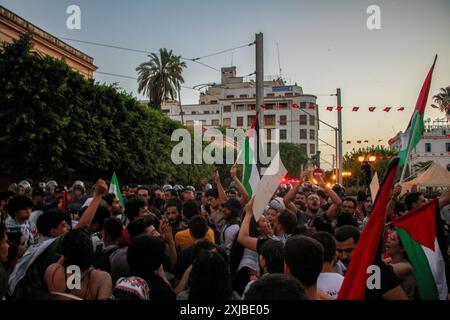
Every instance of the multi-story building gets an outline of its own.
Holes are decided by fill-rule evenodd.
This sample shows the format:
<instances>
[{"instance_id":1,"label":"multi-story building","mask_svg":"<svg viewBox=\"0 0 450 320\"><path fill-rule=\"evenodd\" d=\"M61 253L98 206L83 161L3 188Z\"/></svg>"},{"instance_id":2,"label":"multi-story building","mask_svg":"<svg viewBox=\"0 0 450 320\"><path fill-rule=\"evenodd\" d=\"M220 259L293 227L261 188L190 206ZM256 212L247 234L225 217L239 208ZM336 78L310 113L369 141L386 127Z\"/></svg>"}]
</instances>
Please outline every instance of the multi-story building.
<instances>
[{"instance_id":1,"label":"multi-story building","mask_svg":"<svg viewBox=\"0 0 450 320\"><path fill-rule=\"evenodd\" d=\"M94 64L93 58L74 48L29 22L2 6L0 6L0 42L10 42L15 39L28 32L32 32L33 38L33 51L37 52L41 54L48 55L56 59L62 59L73 69L79 72L87 78L92 78L97 68Z\"/></svg>"},{"instance_id":2,"label":"multi-story building","mask_svg":"<svg viewBox=\"0 0 450 320\"><path fill-rule=\"evenodd\" d=\"M192 126L196 123L200 123L205 127L245 128L249 129L256 114L256 87L253 81L244 81L243 77L236 77L236 67L222 68L221 84L209 85L204 93L200 94L199 104L191 105L182 105L183 119L180 108L176 101L164 103L161 110L172 119L178 121L183 121L185 125ZM279 129L280 142L291 142L301 145L306 151L309 156L315 155L318 147L318 109L316 103L317 96L303 93L302 87L296 85L287 85L280 78L264 82L264 104L263 109L264 123L264 129ZM275 136L275 130L267 130L267 140L273 140Z\"/></svg>"},{"instance_id":3,"label":"multi-story building","mask_svg":"<svg viewBox=\"0 0 450 320\"><path fill-rule=\"evenodd\" d=\"M415 175L416 171L421 167L421 163L427 163L430 161L437 163L442 167L450 171L450 125L445 125L441 124L435 125L436 124L430 125L428 122L425 126L422 138L412 151L408 163L411 174ZM389 145L393 148L399 150L401 146L401 132L393 138L389 140Z\"/></svg>"}]
</instances>

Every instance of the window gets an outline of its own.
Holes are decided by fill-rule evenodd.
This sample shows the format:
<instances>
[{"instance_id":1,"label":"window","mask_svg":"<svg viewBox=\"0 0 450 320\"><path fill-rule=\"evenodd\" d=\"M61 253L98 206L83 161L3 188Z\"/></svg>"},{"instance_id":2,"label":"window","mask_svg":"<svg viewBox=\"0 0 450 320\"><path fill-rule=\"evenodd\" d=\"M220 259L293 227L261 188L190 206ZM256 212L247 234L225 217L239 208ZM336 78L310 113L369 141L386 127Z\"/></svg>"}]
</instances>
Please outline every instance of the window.
<instances>
[{"instance_id":1,"label":"window","mask_svg":"<svg viewBox=\"0 0 450 320\"><path fill-rule=\"evenodd\" d=\"M206 124L206 120L200 120L200 122L202 126L206 126L207 122Z\"/></svg>"},{"instance_id":2,"label":"window","mask_svg":"<svg viewBox=\"0 0 450 320\"><path fill-rule=\"evenodd\" d=\"M315 140L315 131L316 130L312 129L310 131L310 140Z\"/></svg>"},{"instance_id":3,"label":"window","mask_svg":"<svg viewBox=\"0 0 450 320\"><path fill-rule=\"evenodd\" d=\"M237 117L236 119L237 127L242 127L243 125L243 117Z\"/></svg>"},{"instance_id":4,"label":"window","mask_svg":"<svg viewBox=\"0 0 450 320\"><path fill-rule=\"evenodd\" d=\"M432 150L431 143L425 143L425 152L430 153L428 152L432 152Z\"/></svg>"},{"instance_id":5,"label":"window","mask_svg":"<svg viewBox=\"0 0 450 320\"><path fill-rule=\"evenodd\" d=\"M196 115L198 113L196 111L192 111L191 113L192 115Z\"/></svg>"},{"instance_id":6,"label":"window","mask_svg":"<svg viewBox=\"0 0 450 320\"><path fill-rule=\"evenodd\" d=\"M223 107L223 111L224 113L231 112L231 107L232 106L228 105Z\"/></svg>"},{"instance_id":7,"label":"window","mask_svg":"<svg viewBox=\"0 0 450 320\"><path fill-rule=\"evenodd\" d=\"M293 93L291 92L287 92L286 91L285 96L293 96Z\"/></svg>"},{"instance_id":8,"label":"window","mask_svg":"<svg viewBox=\"0 0 450 320\"><path fill-rule=\"evenodd\" d=\"M313 126L315 125L315 116L314 115L310 115L309 120L309 124Z\"/></svg>"},{"instance_id":9,"label":"window","mask_svg":"<svg viewBox=\"0 0 450 320\"><path fill-rule=\"evenodd\" d=\"M273 130L270 129L266 130L266 138L267 140L271 140L272 138L272 131Z\"/></svg>"},{"instance_id":10,"label":"window","mask_svg":"<svg viewBox=\"0 0 450 320\"><path fill-rule=\"evenodd\" d=\"M220 121L218 120L212 120L212 126L220 126Z\"/></svg>"},{"instance_id":11,"label":"window","mask_svg":"<svg viewBox=\"0 0 450 320\"><path fill-rule=\"evenodd\" d=\"M210 104L216 104L219 102L216 100L212 100L211 99Z\"/></svg>"},{"instance_id":12,"label":"window","mask_svg":"<svg viewBox=\"0 0 450 320\"><path fill-rule=\"evenodd\" d=\"M280 125L286 125L287 123L287 116L285 115L281 115L280 118Z\"/></svg>"},{"instance_id":13,"label":"window","mask_svg":"<svg viewBox=\"0 0 450 320\"><path fill-rule=\"evenodd\" d=\"M446 143L446 152L450 152L450 143Z\"/></svg>"},{"instance_id":14,"label":"window","mask_svg":"<svg viewBox=\"0 0 450 320\"><path fill-rule=\"evenodd\" d=\"M240 95L240 98L247 98L248 97L247 94L244 94Z\"/></svg>"},{"instance_id":15,"label":"window","mask_svg":"<svg viewBox=\"0 0 450 320\"><path fill-rule=\"evenodd\" d=\"M280 140L286 140L287 138L287 130L283 129L281 129L280 132Z\"/></svg>"},{"instance_id":16,"label":"window","mask_svg":"<svg viewBox=\"0 0 450 320\"><path fill-rule=\"evenodd\" d=\"M209 110L205 110L204 113L205 114L209 114L211 112Z\"/></svg>"},{"instance_id":17,"label":"window","mask_svg":"<svg viewBox=\"0 0 450 320\"><path fill-rule=\"evenodd\" d=\"M275 115L265 115L264 118L264 122L265 126L275 126Z\"/></svg>"},{"instance_id":18,"label":"window","mask_svg":"<svg viewBox=\"0 0 450 320\"><path fill-rule=\"evenodd\" d=\"M250 115L247 117L247 122L249 128L251 126L255 117L254 115Z\"/></svg>"},{"instance_id":19,"label":"window","mask_svg":"<svg viewBox=\"0 0 450 320\"><path fill-rule=\"evenodd\" d=\"M315 154L316 153L315 148L315 144L310 144L310 154Z\"/></svg>"},{"instance_id":20,"label":"window","mask_svg":"<svg viewBox=\"0 0 450 320\"><path fill-rule=\"evenodd\" d=\"M307 130L305 129L300 129L300 139L307 139Z\"/></svg>"},{"instance_id":21,"label":"window","mask_svg":"<svg viewBox=\"0 0 450 320\"><path fill-rule=\"evenodd\" d=\"M254 104L248 104L247 106L247 110L255 110L256 109L256 105Z\"/></svg>"},{"instance_id":22,"label":"window","mask_svg":"<svg viewBox=\"0 0 450 320\"><path fill-rule=\"evenodd\" d=\"M300 108L305 109L306 107L306 102L301 102L300 104Z\"/></svg>"},{"instance_id":23,"label":"window","mask_svg":"<svg viewBox=\"0 0 450 320\"><path fill-rule=\"evenodd\" d=\"M273 93L269 93L268 92L267 97L273 97L276 95Z\"/></svg>"},{"instance_id":24,"label":"window","mask_svg":"<svg viewBox=\"0 0 450 320\"><path fill-rule=\"evenodd\" d=\"M302 152L306 154L307 152L307 144L300 144L300 148Z\"/></svg>"},{"instance_id":25,"label":"window","mask_svg":"<svg viewBox=\"0 0 450 320\"><path fill-rule=\"evenodd\" d=\"M226 98L229 99L233 99L234 97L234 95L227 95Z\"/></svg>"},{"instance_id":26,"label":"window","mask_svg":"<svg viewBox=\"0 0 450 320\"><path fill-rule=\"evenodd\" d=\"M242 104L238 104L235 106L235 110L238 111L244 111L244 105Z\"/></svg>"},{"instance_id":27,"label":"window","mask_svg":"<svg viewBox=\"0 0 450 320\"><path fill-rule=\"evenodd\" d=\"M187 120L186 122L186 126L191 127L195 126L194 125L194 121L192 120Z\"/></svg>"},{"instance_id":28,"label":"window","mask_svg":"<svg viewBox=\"0 0 450 320\"><path fill-rule=\"evenodd\" d=\"M266 107L264 108L267 110L273 110L275 105L273 104L265 104Z\"/></svg>"},{"instance_id":29,"label":"window","mask_svg":"<svg viewBox=\"0 0 450 320\"><path fill-rule=\"evenodd\" d=\"M279 103L278 105L278 109L287 109L287 103Z\"/></svg>"},{"instance_id":30,"label":"window","mask_svg":"<svg viewBox=\"0 0 450 320\"><path fill-rule=\"evenodd\" d=\"M231 118L223 118L223 127L227 127L226 128L231 126Z\"/></svg>"},{"instance_id":31,"label":"window","mask_svg":"<svg viewBox=\"0 0 450 320\"><path fill-rule=\"evenodd\" d=\"M300 125L306 125L307 123L307 115L300 115Z\"/></svg>"}]
</instances>

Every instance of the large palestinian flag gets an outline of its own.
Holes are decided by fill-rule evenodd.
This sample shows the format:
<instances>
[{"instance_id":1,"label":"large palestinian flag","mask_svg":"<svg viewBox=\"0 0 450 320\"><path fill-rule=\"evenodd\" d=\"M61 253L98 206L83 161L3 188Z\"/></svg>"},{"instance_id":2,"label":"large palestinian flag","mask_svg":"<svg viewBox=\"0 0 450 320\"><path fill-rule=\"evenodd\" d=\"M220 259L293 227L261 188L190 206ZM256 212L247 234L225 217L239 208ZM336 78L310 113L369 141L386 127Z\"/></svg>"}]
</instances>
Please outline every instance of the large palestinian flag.
<instances>
[{"instance_id":1,"label":"large palestinian flag","mask_svg":"<svg viewBox=\"0 0 450 320\"><path fill-rule=\"evenodd\" d=\"M406 251L411 264L413 268L419 293L422 300L443 300L447 299L449 274L446 242L439 212L438 199L428 202L414 209L393 221L393 225L397 227L397 232Z\"/></svg>"}]
</instances>

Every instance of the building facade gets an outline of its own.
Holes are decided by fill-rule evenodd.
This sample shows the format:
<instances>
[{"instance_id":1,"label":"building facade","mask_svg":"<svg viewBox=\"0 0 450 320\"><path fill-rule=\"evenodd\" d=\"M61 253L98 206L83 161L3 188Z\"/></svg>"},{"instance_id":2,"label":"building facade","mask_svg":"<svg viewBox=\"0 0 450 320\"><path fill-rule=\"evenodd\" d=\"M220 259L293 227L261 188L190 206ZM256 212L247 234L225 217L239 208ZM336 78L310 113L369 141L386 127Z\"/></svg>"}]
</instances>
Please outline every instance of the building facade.
<instances>
[{"instance_id":1,"label":"building facade","mask_svg":"<svg viewBox=\"0 0 450 320\"><path fill-rule=\"evenodd\" d=\"M287 85L279 79L264 82L264 109L262 109L264 118L264 127L260 123L260 128L267 129L266 136L268 141L274 141L276 133L275 129L279 129L279 141L296 143L304 148L309 157L316 154L318 146L319 113L316 104L316 95L304 94L301 87L297 85ZM222 68L222 76L221 83L207 86L206 91L200 95L199 104L182 106L184 125L193 126L197 123L201 123L205 127L220 127L249 129L256 114L256 87L254 81L245 82L243 78L236 76L236 67ZM178 121L182 121L180 108L176 101L164 103L161 110L172 119Z\"/></svg>"},{"instance_id":2,"label":"building facade","mask_svg":"<svg viewBox=\"0 0 450 320\"><path fill-rule=\"evenodd\" d=\"M422 138L416 146L411 152L408 165L410 169L411 174L415 175L417 171L422 167L421 163L425 164L430 161L432 161L438 164L442 167L450 171L450 125L441 125L443 124L435 125L426 124ZM389 141L389 145L394 149L399 150L401 146L401 132Z\"/></svg>"},{"instance_id":3,"label":"building facade","mask_svg":"<svg viewBox=\"0 0 450 320\"><path fill-rule=\"evenodd\" d=\"M0 6L0 42L11 42L12 40L17 39L22 35L30 31L33 35L33 51L37 52L41 54L50 56L56 59L63 59L73 70L77 71L87 78L92 78L97 68L94 64L94 59L69 45L29 22L2 6Z\"/></svg>"}]
</instances>

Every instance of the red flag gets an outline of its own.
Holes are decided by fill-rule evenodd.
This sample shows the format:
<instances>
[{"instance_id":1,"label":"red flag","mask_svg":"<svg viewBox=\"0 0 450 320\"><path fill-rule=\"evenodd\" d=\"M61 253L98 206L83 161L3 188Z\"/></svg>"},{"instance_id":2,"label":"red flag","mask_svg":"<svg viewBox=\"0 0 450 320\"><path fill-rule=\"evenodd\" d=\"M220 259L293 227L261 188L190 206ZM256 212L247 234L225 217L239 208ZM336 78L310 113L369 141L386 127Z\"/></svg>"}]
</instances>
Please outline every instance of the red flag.
<instances>
[{"instance_id":1,"label":"red flag","mask_svg":"<svg viewBox=\"0 0 450 320\"><path fill-rule=\"evenodd\" d=\"M403 107L401 107L396 110L398 111L403 111L406 109Z\"/></svg>"},{"instance_id":2,"label":"red flag","mask_svg":"<svg viewBox=\"0 0 450 320\"><path fill-rule=\"evenodd\" d=\"M351 144L351 141L346 141L347 144Z\"/></svg>"},{"instance_id":3,"label":"red flag","mask_svg":"<svg viewBox=\"0 0 450 320\"><path fill-rule=\"evenodd\" d=\"M359 144L363 142L360 140L357 141L358 145Z\"/></svg>"},{"instance_id":4,"label":"red flag","mask_svg":"<svg viewBox=\"0 0 450 320\"><path fill-rule=\"evenodd\" d=\"M309 109L315 109L315 104L314 103L310 103L309 105Z\"/></svg>"},{"instance_id":5,"label":"red flag","mask_svg":"<svg viewBox=\"0 0 450 320\"><path fill-rule=\"evenodd\" d=\"M373 111L377 108L375 107L369 107L369 111L371 112L375 112Z\"/></svg>"},{"instance_id":6,"label":"red flag","mask_svg":"<svg viewBox=\"0 0 450 320\"><path fill-rule=\"evenodd\" d=\"M387 107L382 111L389 112L391 109L391 107Z\"/></svg>"},{"instance_id":7,"label":"red flag","mask_svg":"<svg viewBox=\"0 0 450 320\"><path fill-rule=\"evenodd\" d=\"M70 200L67 191L64 191L63 198L62 197L62 202L60 203L59 208L67 212L69 212L69 204Z\"/></svg>"},{"instance_id":8,"label":"red flag","mask_svg":"<svg viewBox=\"0 0 450 320\"><path fill-rule=\"evenodd\" d=\"M391 161L384 180L377 194L372 212L368 221L361 235L353 254L338 296L338 300L363 300L367 289L366 284L368 276L367 269L369 266L374 264L382 235L384 224L385 216L390 195L393 186L399 163L399 159L396 157Z\"/></svg>"},{"instance_id":9,"label":"red flag","mask_svg":"<svg viewBox=\"0 0 450 320\"><path fill-rule=\"evenodd\" d=\"M301 107L297 104L292 104L292 108L298 109Z\"/></svg>"},{"instance_id":10,"label":"red flag","mask_svg":"<svg viewBox=\"0 0 450 320\"><path fill-rule=\"evenodd\" d=\"M266 109L266 105L265 104L261 104L261 106L259 106L263 109Z\"/></svg>"},{"instance_id":11,"label":"red flag","mask_svg":"<svg viewBox=\"0 0 450 320\"><path fill-rule=\"evenodd\" d=\"M336 106L337 111L340 111L344 108L342 106L338 106L337 108Z\"/></svg>"},{"instance_id":12,"label":"red flag","mask_svg":"<svg viewBox=\"0 0 450 320\"><path fill-rule=\"evenodd\" d=\"M326 110L331 112L333 109L333 107L332 106L328 106L327 108L328 109Z\"/></svg>"},{"instance_id":13,"label":"red flag","mask_svg":"<svg viewBox=\"0 0 450 320\"><path fill-rule=\"evenodd\" d=\"M357 112L359 109L359 107L353 107L352 110L353 112Z\"/></svg>"}]
</instances>

